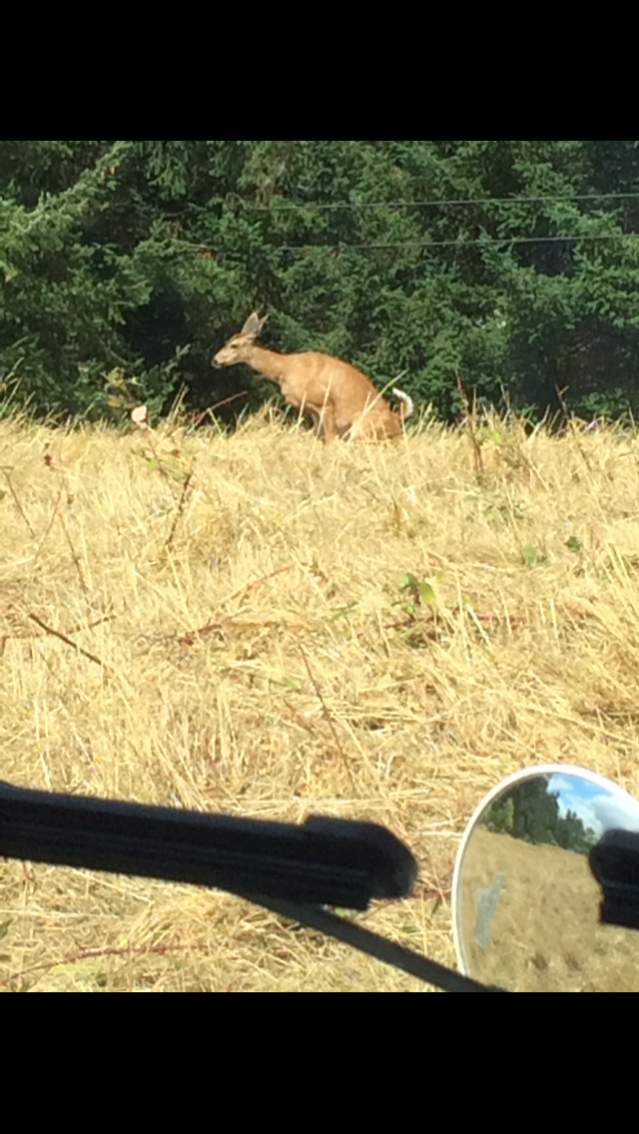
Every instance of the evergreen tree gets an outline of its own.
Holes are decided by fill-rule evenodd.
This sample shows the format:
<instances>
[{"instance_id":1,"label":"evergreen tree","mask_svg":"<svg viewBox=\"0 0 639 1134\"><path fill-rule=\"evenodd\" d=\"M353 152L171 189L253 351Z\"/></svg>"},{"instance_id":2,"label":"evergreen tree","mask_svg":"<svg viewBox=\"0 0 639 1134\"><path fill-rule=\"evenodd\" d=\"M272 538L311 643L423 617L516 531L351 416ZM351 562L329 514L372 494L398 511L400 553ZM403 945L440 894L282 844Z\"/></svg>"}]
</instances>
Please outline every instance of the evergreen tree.
<instances>
[{"instance_id":1,"label":"evergreen tree","mask_svg":"<svg viewBox=\"0 0 639 1134\"><path fill-rule=\"evenodd\" d=\"M504 393L512 405L539 414L556 403L555 387L567 387L570 407L583 415L637 411L639 243L631 234L637 232L639 151L634 142L264 142L13 141L0 143L0 377L20 379L19 394L39 410L102 415L109 411L104 376L116 366L139 379L141 394L155 410L165 410L183 383L191 406L206 406L249 389L254 402L274 391L245 370L212 371L210 356L256 306L271 313L264 340L281 350L323 349L346 358L366 370L380 387L402 373L402 387L449 419L459 413L457 378L476 395L499 404Z\"/></svg>"}]
</instances>

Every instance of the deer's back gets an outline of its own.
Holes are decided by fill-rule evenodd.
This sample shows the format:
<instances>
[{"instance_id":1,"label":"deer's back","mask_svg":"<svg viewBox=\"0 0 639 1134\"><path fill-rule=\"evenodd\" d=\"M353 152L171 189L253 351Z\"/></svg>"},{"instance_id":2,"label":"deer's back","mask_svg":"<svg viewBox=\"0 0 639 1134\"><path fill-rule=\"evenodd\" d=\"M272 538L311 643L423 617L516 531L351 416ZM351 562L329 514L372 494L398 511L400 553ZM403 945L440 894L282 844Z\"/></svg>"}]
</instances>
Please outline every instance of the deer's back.
<instances>
[{"instance_id":1,"label":"deer's back","mask_svg":"<svg viewBox=\"0 0 639 1134\"><path fill-rule=\"evenodd\" d=\"M297 387L307 401L320 406L325 402L327 389L329 389L328 400L337 407L346 400L355 408L363 409L372 396L376 397L378 392L366 375L350 364L342 360L321 352L302 352L287 355L284 381L291 391L297 393Z\"/></svg>"}]
</instances>

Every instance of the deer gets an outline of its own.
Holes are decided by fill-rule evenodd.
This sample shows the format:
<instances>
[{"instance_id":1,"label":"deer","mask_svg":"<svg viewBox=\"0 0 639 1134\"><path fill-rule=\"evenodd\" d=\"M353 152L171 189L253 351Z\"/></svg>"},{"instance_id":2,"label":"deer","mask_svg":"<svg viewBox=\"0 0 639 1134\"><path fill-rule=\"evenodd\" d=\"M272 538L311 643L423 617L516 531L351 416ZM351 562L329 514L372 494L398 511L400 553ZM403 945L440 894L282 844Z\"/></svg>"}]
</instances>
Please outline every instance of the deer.
<instances>
[{"instance_id":1,"label":"deer","mask_svg":"<svg viewBox=\"0 0 639 1134\"><path fill-rule=\"evenodd\" d=\"M393 392L402 403L398 412L392 409L365 374L349 363L325 353L313 351L285 354L260 346L257 341L269 315L261 316L255 311L250 314L240 332L233 335L211 360L212 366L219 368L244 363L264 377L278 385L286 402L312 420L316 433L327 444L338 438L349 440L382 440L401 436L404 421L414 412L413 400L404 392L394 387Z\"/></svg>"}]
</instances>

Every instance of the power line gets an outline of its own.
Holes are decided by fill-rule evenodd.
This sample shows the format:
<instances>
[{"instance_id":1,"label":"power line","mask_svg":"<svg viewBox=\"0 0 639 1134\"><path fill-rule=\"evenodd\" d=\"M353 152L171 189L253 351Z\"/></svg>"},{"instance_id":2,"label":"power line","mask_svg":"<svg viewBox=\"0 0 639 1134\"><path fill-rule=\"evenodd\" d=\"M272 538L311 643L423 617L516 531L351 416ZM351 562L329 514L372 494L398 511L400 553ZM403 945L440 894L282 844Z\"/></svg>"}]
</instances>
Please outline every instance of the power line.
<instances>
[{"instance_id":1,"label":"power line","mask_svg":"<svg viewBox=\"0 0 639 1134\"><path fill-rule=\"evenodd\" d=\"M430 207L495 204L500 203L510 204L573 201L590 201L639 199L639 191L626 193L577 194L503 197L467 198L413 201L402 200L396 201L326 203L315 201L287 201L264 204L251 203L240 197L234 198L244 206L254 211L287 211L308 207L320 210L369 209L388 207L393 208L423 208ZM220 199L218 203L225 203L225 199Z\"/></svg>"},{"instance_id":2,"label":"power line","mask_svg":"<svg viewBox=\"0 0 639 1134\"><path fill-rule=\"evenodd\" d=\"M536 237L475 238L468 240L437 240L423 241L346 243L323 243L288 245L265 245L278 251L292 252L319 249L333 249L340 251L351 249L375 249L379 250L399 248L460 247L483 245L554 243L588 241L608 241L636 239L639 233L625 233L623 234L575 235Z\"/></svg>"},{"instance_id":3,"label":"power line","mask_svg":"<svg viewBox=\"0 0 639 1134\"><path fill-rule=\"evenodd\" d=\"M475 238L467 240L441 240L386 242L358 242L306 243L293 245L266 243L261 247L278 252L292 253L319 250L334 250L341 253L350 249L365 250L382 250L415 248L484 246L525 244L552 244L574 242L591 242L632 240L639 238L639 233L623 233L615 234L571 235L536 237L523 237ZM184 250L212 256L228 254L237 251L237 247L215 248L200 243L196 244L184 241L176 241Z\"/></svg>"},{"instance_id":4,"label":"power line","mask_svg":"<svg viewBox=\"0 0 639 1134\"><path fill-rule=\"evenodd\" d=\"M368 202L322 202L315 200L285 201L262 204L251 202L235 194L210 199L206 205L188 204L185 208L197 212L208 212L212 205L228 205L234 203L254 212L284 212L308 208L327 211L377 209L382 208L401 209L436 207L453 207L467 205L505 204L509 205L528 203L586 201L631 200L639 198L639 191L623 193L578 194L496 197L474 198L435 199L411 201L403 200Z\"/></svg>"}]
</instances>

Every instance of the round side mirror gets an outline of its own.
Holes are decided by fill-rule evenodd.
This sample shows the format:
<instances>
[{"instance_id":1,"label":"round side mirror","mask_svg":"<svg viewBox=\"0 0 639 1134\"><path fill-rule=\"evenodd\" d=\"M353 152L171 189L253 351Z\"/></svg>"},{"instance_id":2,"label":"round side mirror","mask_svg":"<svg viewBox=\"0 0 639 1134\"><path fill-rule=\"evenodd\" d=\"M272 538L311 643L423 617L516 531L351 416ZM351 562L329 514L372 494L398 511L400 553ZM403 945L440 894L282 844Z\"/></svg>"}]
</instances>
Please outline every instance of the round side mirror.
<instances>
[{"instance_id":1,"label":"round side mirror","mask_svg":"<svg viewBox=\"0 0 639 1134\"><path fill-rule=\"evenodd\" d=\"M639 803L614 783L585 769L568 765L551 765L523 770L505 780L484 798L469 822L460 845L453 878L453 930L459 968L468 977L512 991L639 991Z\"/></svg>"}]
</instances>

